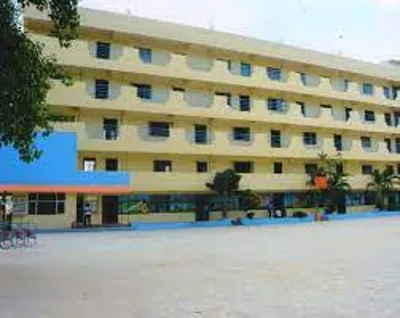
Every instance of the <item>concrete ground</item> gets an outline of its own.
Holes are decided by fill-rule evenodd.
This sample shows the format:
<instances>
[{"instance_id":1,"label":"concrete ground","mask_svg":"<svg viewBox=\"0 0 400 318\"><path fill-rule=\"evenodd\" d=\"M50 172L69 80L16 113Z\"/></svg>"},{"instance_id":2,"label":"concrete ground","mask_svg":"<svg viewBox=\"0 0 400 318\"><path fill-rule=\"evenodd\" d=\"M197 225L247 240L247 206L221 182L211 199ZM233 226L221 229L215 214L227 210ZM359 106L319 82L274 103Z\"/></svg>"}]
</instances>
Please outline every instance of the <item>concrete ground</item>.
<instances>
[{"instance_id":1,"label":"concrete ground","mask_svg":"<svg viewBox=\"0 0 400 318\"><path fill-rule=\"evenodd\" d=\"M95 233L47 234L39 235L39 244L31 249L8 251L0 251L0 318L73 317L110 317L114 318L135 317L184 317L269 317L400 317L400 218L393 218L270 227L202 229L150 232L117 232Z\"/></svg>"}]
</instances>

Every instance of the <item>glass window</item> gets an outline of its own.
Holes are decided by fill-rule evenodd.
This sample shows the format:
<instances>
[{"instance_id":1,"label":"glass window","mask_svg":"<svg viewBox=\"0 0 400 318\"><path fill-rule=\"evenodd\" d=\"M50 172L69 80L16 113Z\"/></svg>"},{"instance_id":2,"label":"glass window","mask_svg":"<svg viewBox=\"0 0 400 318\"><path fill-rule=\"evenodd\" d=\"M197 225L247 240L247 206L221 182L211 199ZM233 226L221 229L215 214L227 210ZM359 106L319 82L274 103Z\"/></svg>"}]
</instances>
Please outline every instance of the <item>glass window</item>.
<instances>
[{"instance_id":1,"label":"glass window","mask_svg":"<svg viewBox=\"0 0 400 318\"><path fill-rule=\"evenodd\" d=\"M28 206L29 210L29 214L38 215L49 215L60 214L64 213L65 194L50 193L32 193L28 195L29 202Z\"/></svg>"},{"instance_id":2,"label":"glass window","mask_svg":"<svg viewBox=\"0 0 400 318\"><path fill-rule=\"evenodd\" d=\"M282 174L283 172L283 166L282 162L274 162L274 174Z\"/></svg>"},{"instance_id":3,"label":"glass window","mask_svg":"<svg viewBox=\"0 0 400 318\"><path fill-rule=\"evenodd\" d=\"M105 118L104 120L103 118L103 138L106 140L114 140L118 139L118 120L116 119L109 119Z\"/></svg>"},{"instance_id":4,"label":"glass window","mask_svg":"<svg viewBox=\"0 0 400 318\"><path fill-rule=\"evenodd\" d=\"M309 164L305 164L305 172L307 175L311 175L315 173L316 172L318 168L317 164L311 164L307 163Z\"/></svg>"},{"instance_id":5,"label":"glass window","mask_svg":"<svg viewBox=\"0 0 400 318\"><path fill-rule=\"evenodd\" d=\"M153 163L153 171L156 172L171 172L172 170L172 162L169 160L154 160Z\"/></svg>"},{"instance_id":6,"label":"glass window","mask_svg":"<svg viewBox=\"0 0 400 318\"><path fill-rule=\"evenodd\" d=\"M152 87L151 85L143 84L134 85L137 87L137 96L142 99L150 100L152 97Z\"/></svg>"},{"instance_id":7,"label":"glass window","mask_svg":"<svg viewBox=\"0 0 400 318\"><path fill-rule=\"evenodd\" d=\"M241 62L241 76L250 77L252 72L251 69L251 64L247 63Z\"/></svg>"},{"instance_id":8,"label":"glass window","mask_svg":"<svg viewBox=\"0 0 400 318\"><path fill-rule=\"evenodd\" d=\"M196 164L196 169L198 173L203 173L208 172L208 163L205 161L197 161Z\"/></svg>"},{"instance_id":9,"label":"glass window","mask_svg":"<svg viewBox=\"0 0 400 318\"><path fill-rule=\"evenodd\" d=\"M347 92L349 88L349 80L348 79L344 79L344 91Z\"/></svg>"},{"instance_id":10,"label":"glass window","mask_svg":"<svg viewBox=\"0 0 400 318\"><path fill-rule=\"evenodd\" d=\"M249 112L250 110L250 96L246 95L241 95L239 96L240 104L240 109L241 111L245 111Z\"/></svg>"},{"instance_id":11,"label":"glass window","mask_svg":"<svg viewBox=\"0 0 400 318\"><path fill-rule=\"evenodd\" d=\"M95 82L95 98L98 99L107 99L109 96L109 81L100 79L96 79Z\"/></svg>"},{"instance_id":12,"label":"glass window","mask_svg":"<svg viewBox=\"0 0 400 318\"><path fill-rule=\"evenodd\" d=\"M306 116L305 103L303 102L296 102L296 104L300 107L300 111L301 113L304 117Z\"/></svg>"},{"instance_id":13,"label":"glass window","mask_svg":"<svg viewBox=\"0 0 400 318\"><path fill-rule=\"evenodd\" d=\"M347 122L351 117L352 109L352 108L346 107L345 110L345 116Z\"/></svg>"},{"instance_id":14,"label":"glass window","mask_svg":"<svg viewBox=\"0 0 400 318\"><path fill-rule=\"evenodd\" d=\"M282 72L280 68L270 67L268 67L267 70L267 74L269 79L276 81L281 81L282 79Z\"/></svg>"},{"instance_id":15,"label":"glass window","mask_svg":"<svg viewBox=\"0 0 400 318\"><path fill-rule=\"evenodd\" d=\"M152 50L148 48L139 48L139 56L142 62L147 64L151 64L152 62Z\"/></svg>"},{"instance_id":16,"label":"glass window","mask_svg":"<svg viewBox=\"0 0 400 318\"><path fill-rule=\"evenodd\" d=\"M233 131L234 140L242 141L246 141L246 142L250 141L251 137L250 127L235 127L234 126Z\"/></svg>"},{"instance_id":17,"label":"glass window","mask_svg":"<svg viewBox=\"0 0 400 318\"><path fill-rule=\"evenodd\" d=\"M372 144L371 142L371 138L370 137L362 136L361 139L361 143L363 148L367 149L371 148Z\"/></svg>"},{"instance_id":18,"label":"glass window","mask_svg":"<svg viewBox=\"0 0 400 318\"><path fill-rule=\"evenodd\" d=\"M275 98L269 98L267 101L268 109L272 111L281 112L285 112L287 109L287 104L284 100Z\"/></svg>"},{"instance_id":19,"label":"glass window","mask_svg":"<svg viewBox=\"0 0 400 318\"><path fill-rule=\"evenodd\" d=\"M364 117L365 121L368 122L375 122L375 115L374 111L370 111L366 110L364 114L365 114Z\"/></svg>"},{"instance_id":20,"label":"glass window","mask_svg":"<svg viewBox=\"0 0 400 318\"><path fill-rule=\"evenodd\" d=\"M208 139L207 132L207 126L205 125L195 125L195 143L198 144L207 144Z\"/></svg>"},{"instance_id":21,"label":"glass window","mask_svg":"<svg viewBox=\"0 0 400 318\"><path fill-rule=\"evenodd\" d=\"M304 133L303 134L303 141L305 145L316 145L317 143L317 137L316 133L310 132L306 132Z\"/></svg>"},{"instance_id":22,"label":"glass window","mask_svg":"<svg viewBox=\"0 0 400 318\"><path fill-rule=\"evenodd\" d=\"M106 158L105 163L105 170L108 171L118 171L118 159L114 158Z\"/></svg>"},{"instance_id":23,"label":"glass window","mask_svg":"<svg viewBox=\"0 0 400 318\"><path fill-rule=\"evenodd\" d=\"M96 169L96 159L94 158L84 158L83 161L83 170L86 171L95 171Z\"/></svg>"},{"instance_id":24,"label":"glass window","mask_svg":"<svg viewBox=\"0 0 400 318\"><path fill-rule=\"evenodd\" d=\"M101 42L97 42L96 45L96 57L102 59L110 59L110 43Z\"/></svg>"},{"instance_id":25,"label":"glass window","mask_svg":"<svg viewBox=\"0 0 400 318\"><path fill-rule=\"evenodd\" d=\"M384 114L385 118L385 122L387 126L392 126L393 122L392 124L392 115L390 113L386 113Z\"/></svg>"},{"instance_id":26,"label":"glass window","mask_svg":"<svg viewBox=\"0 0 400 318\"><path fill-rule=\"evenodd\" d=\"M396 149L396 153L400 154L400 138L396 138L395 141Z\"/></svg>"},{"instance_id":27,"label":"glass window","mask_svg":"<svg viewBox=\"0 0 400 318\"><path fill-rule=\"evenodd\" d=\"M234 168L235 172L240 173L253 173L254 169L254 163L250 161L236 161L238 162L234 162Z\"/></svg>"},{"instance_id":28,"label":"glass window","mask_svg":"<svg viewBox=\"0 0 400 318\"><path fill-rule=\"evenodd\" d=\"M281 131L277 130L271 130L271 138L270 143L271 141L271 147L274 148L280 148L281 146Z\"/></svg>"},{"instance_id":29,"label":"glass window","mask_svg":"<svg viewBox=\"0 0 400 318\"><path fill-rule=\"evenodd\" d=\"M389 87L383 87L383 94L386 99L391 99L391 91Z\"/></svg>"},{"instance_id":30,"label":"glass window","mask_svg":"<svg viewBox=\"0 0 400 318\"><path fill-rule=\"evenodd\" d=\"M362 165L362 174L364 175L368 175L372 174L373 170L373 169L372 165Z\"/></svg>"},{"instance_id":31,"label":"glass window","mask_svg":"<svg viewBox=\"0 0 400 318\"><path fill-rule=\"evenodd\" d=\"M334 137L334 145L336 150L338 151L342 151L343 149L342 135L335 134Z\"/></svg>"},{"instance_id":32,"label":"glass window","mask_svg":"<svg viewBox=\"0 0 400 318\"><path fill-rule=\"evenodd\" d=\"M149 134L150 136L161 137L169 137L170 135L169 126L171 125L167 122L149 122Z\"/></svg>"},{"instance_id":33,"label":"glass window","mask_svg":"<svg viewBox=\"0 0 400 318\"><path fill-rule=\"evenodd\" d=\"M386 138L384 139L386 146L386 147L389 153L393 152L392 151L391 140L390 138Z\"/></svg>"},{"instance_id":34,"label":"glass window","mask_svg":"<svg viewBox=\"0 0 400 318\"><path fill-rule=\"evenodd\" d=\"M302 72L299 73L299 74L301 82L305 87L307 84L307 77L306 73Z\"/></svg>"},{"instance_id":35,"label":"glass window","mask_svg":"<svg viewBox=\"0 0 400 318\"><path fill-rule=\"evenodd\" d=\"M363 83L362 88L362 92L364 95L368 95L370 96L374 94L374 88L372 84L370 83Z\"/></svg>"}]
</instances>

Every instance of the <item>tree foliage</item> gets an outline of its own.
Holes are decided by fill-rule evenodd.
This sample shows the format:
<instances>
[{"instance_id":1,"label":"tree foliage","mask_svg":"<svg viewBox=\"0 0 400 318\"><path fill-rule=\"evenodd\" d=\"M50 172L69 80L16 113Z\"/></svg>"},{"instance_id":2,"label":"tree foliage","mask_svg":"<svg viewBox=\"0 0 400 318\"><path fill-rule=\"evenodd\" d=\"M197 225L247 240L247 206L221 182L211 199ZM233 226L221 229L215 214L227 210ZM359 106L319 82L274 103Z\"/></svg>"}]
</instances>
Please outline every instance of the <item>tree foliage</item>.
<instances>
[{"instance_id":1,"label":"tree foliage","mask_svg":"<svg viewBox=\"0 0 400 318\"><path fill-rule=\"evenodd\" d=\"M231 195L235 193L235 192L239 190L239 184L242 177L232 169L227 169L221 172L217 172L213 179L213 183L206 183L206 186L211 190L221 195Z\"/></svg>"},{"instance_id":2,"label":"tree foliage","mask_svg":"<svg viewBox=\"0 0 400 318\"><path fill-rule=\"evenodd\" d=\"M58 79L67 84L67 78L62 69L57 65L54 57L45 56L43 52L43 45L32 41L23 30L20 19L21 11L28 5L36 6L39 10L47 12L53 23L52 34L59 39L60 46L68 47L73 39L76 38L79 24L79 16L77 10L77 0L2 0L0 4L0 142L0 148L6 146L12 146L19 152L21 159L28 162L39 157L41 152L35 145L35 140L38 134L48 135L51 131L51 126L49 122L50 116L46 103L46 97L51 85L51 79Z\"/></svg>"},{"instance_id":3,"label":"tree foliage","mask_svg":"<svg viewBox=\"0 0 400 318\"><path fill-rule=\"evenodd\" d=\"M367 190L371 190L375 192L375 207L381 210L385 208L385 202L388 197L389 193L393 190L394 186L399 183L399 176L395 174L392 169L386 169L381 172L379 169L375 169L371 176L371 182L369 182L367 186Z\"/></svg>"},{"instance_id":4,"label":"tree foliage","mask_svg":"<svg viewBox=\"0 0 400 318\"><path fill-rule=\"evenodd\" d=\"M261 195L249 189L247 189L241 193L243 204L245 207L245 209L250 209L255 210L259 208L262 202L262 200Z\"/></svg>"}]
</instances>

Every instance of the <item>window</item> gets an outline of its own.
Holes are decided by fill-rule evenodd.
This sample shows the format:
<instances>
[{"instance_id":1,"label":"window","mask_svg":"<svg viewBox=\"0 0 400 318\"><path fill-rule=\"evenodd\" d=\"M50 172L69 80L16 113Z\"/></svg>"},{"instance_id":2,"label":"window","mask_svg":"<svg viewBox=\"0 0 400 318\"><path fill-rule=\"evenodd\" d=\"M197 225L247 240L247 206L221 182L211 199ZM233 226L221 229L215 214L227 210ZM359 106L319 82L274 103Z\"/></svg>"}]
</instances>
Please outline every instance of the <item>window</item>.
<instances>
[{"instance_id":1,"label":"window","mask_svg":"<svg viewBox=\"0 0 400 318\"><path fill-rule=\"evenodd\" d=\"M283 166L282 162L274 162L274 174L282 174L283 172Z\"/></svg>"},{"instance_id":2,"label":"window","mask_svg":"<svg viewBox=\"0 0 400 318\"><path fill-rule=\"evenodd\" d=\"M304 132L303 135L303 141L305 145L316 145L317 143L317 137L316 133L310 132Z\"/></svg>"},{"instance_id":3,"label":"window","mask_svg":"<svg viewBox=\"0 0 400 318\"><path fill-rule=\"evenodd\" d=\"M386 113L384 114L385 120L385 122L387 126L392 126L393 122L392 124L392 117L390 113Z\"/></svg>"},{"instance_id":4,"label":"window","mask_svg":"<svg viewBox=\"0 0 400 318\"><path fill-rule=\"evenodd\" d=\"M368 149L371 148L372 144L371 142L371 138L370 137L362 136L361 138L361 142L362 146L364 149Z\"/></svg>"},{"instance_id":5,"label":"window","mask_svg":"<svg viewBox=\"0 0 400 318\"><path fill-rule=\"evenodd\" d=\"M374 111L370 111L366 110L364 114L364 120L367 122L375 122L375 115Z\"/></svg>"},{"instance_id":6,"label":"window","mask_svg":"<svg viewBox=\"0 0 400 318\"><path fill-rule=\"evenodd\" d=\"M247 63L241 62L241 76L250 77L252 72L251 69L251 64Z\"/></svg>"},{"instance_id":7,"label":"window","mask_svg":"<svg viewBox=\"0 0 400 318\"><path fill-rule=\"evenodd\" d=\"M203 173L208 172L208 163L205 161L197 161L196 164L196 169L198 173Z\"/></svg>"},{"instance_id":8,"label":"window","mask_svg":"<svg viewBox=\"0 0 400 318\"><path fill-rule=\"evenodd\" d=\"M394 123L395 127L398 127L400 123L400 112L394 112Z\"/></svg>"},{"instance_id":9,"label":"window","mask_svg":"<svg viewBox=\"0 0 400 318\"><path fill-rule=\"evenodd\" d=\"M373 170L373 169L372 165L362 165L362 174L364 175L368 175L372 174Z\"/></svg>"},{"instance_id":10,"label":"window","mask_svg":"<svg viewBox=\"0 0 400 318\"><path fill-rule=\"evenodd\" d=\"M363 83L362 88L362 92L365 96L366 95L372 96L374 93L374 88L372 84L370 83Z\"/></svg>"},{"instance_id":11,"label":"window","mask_svg":"<svg viewBox=\"0 0 400 318\"><path fill-rule=\"evenodd\" d=\"M277 130L271 130L271 138L270 143L271 141L271 147L274 148L281 148L281 131Z\"/></svg>"},{"instance_id":12,"label":"window","mask_svg":"<svg viewBox=\"0 0 400 318\"><path fill-rule=\"evenodd\" d=\"M179 92L184 93L185 91L185 89L181 87L172 87L172 91L177 92Z\"/></svg>"},{"instance_id":13,"label":"window","mask_svg":"<svg viewBox=\"0 0 400 318\"><path fill-rule=\"evenodd\" d=\"M169 137L170 135L169 126L171 125L167 122L149 122L149 134L150 136L161 137Z\"/></svg>"},{"instance_id":14,"label":"window","mask_svg":"<svg viewBox=\"0 0 400 318\"><path fill-rule=\"evenodd\" d=\"M282 72L280 68L268 67L267 70L267 74L269 79L276 81L281 81L282 79Z\"/></svg>"},{"instance_id":15,"label":"window","mask_svg":"<svg viewBox=\"0 0 400 318\"><path fill-rule=\"evenodd\" d=\"M118 137L118 123L117 119L109 119L105 118L104 120L103 118L103 138L106 140L116 140Z\"/></svg>"},{"instance_id":16,"label":"window","mask_svg":"<svg viewBox=\"0 0 400 318\"><path fill-rule=\"evenodd\" d=\"M334 137L334 146L337 151L342 151L343 149L342 135L335 134Z\"/></svg>"},{"instance_id":17,"label":"window","mask_svg":"<svg viewBox=\"0 0 400 318\"><path fill-rule=\"evenodd\" d=\"M172 162L169 160L154 160L153 163L153 171L156 172L171 172L172 170Z\"/></svg>"},{"instance_id":18,"label":"window","mask_svg":"<svg viewBox=\"0 0 400 318\"><path fill-rule=\"evenodd\" d=\"M287 104L284 100L280 99L273 98L269 98L267 101L268 109L272 111L281 112L285 112L287 109Z\"/></svg>"},{"instance_id":19,"label":"window","mask_svg":"<svg viewBox=\"0 0 400 318\"><path fill-rule=\"evenodd\" d=\"M299 73L301 82L305 87L307 84L307 77L306 73L302 72Z\"/></svg>"},{"instance_id":20,"label":"window","mask_svg":"<svg viewBox=\"0 0 400 318\"><path fill-rule=\"evenodd\" d=\"M248 127L235 127L234 126L233 131L234 140L241 141L246 141L246 142L250 141L250 133L251 135L250 128Z\"/></svg>"},{"instance_id":21,"label":"window","mask_svg":"<svg viewBox=\"0 0 400 318\"><path fill-rule=\"evenodd\" d=\"M114 158L107 158L105 161L105 170L108 171L118 171L118 159Z\"/></svg>"},{"instance_id":22,"label":"window","mask_svg":"<svg viewBox=\"0 0 400 318\"><path fill-rule=\"evenodd\" d=\"M137 88L137 97L141 98L142 99L150 100L152 97L152 87L151 85L143 84L138 84L134 86L138 87Z\"/></svg>"},{"instance_id":23,"label":"window","mask_svg":"<svg viewBox=\"0 0 400 318\"><path fill-rule=\"evenodd\" d=\"M242 162L243 161L238 161L233 163L235 172L240 173L253 173L254 169L254 163L250 161L246 161Z\"/></svg>"},{"instance_id":24,"label":"window","mask_svg":"<svg viewBox=\"0 0 400 318\"><path fill-rule=\"evenodd\" d=\"M346 107L345 110L345 117L346 121L347 121L351 118L352 108Z\"/></svg>"},{"instance_id":25,"label":"window","mask_svg":"<svg viewBox=\"0 0 400 318\"><path fill-rule=\"evenodd\" d=\"M400 164L397 164L397 174L400 174Z\"/></svg>"},{"instance_id":26,"label":"window","mask_svg":"<svg viewBox=\"0 0 400 318\"><path fill-rule=\"evenodd\" d=\"M396 149L396 153L400 154L400 138L396 138L395 141Z\"/></svg>"},{"instance_id":27,"label":"window","mask_svg":"<svg viewBox=\"0 0 400 318\"><path fill-rule=\"evenodd\" d=\"M249 112L250 110L250 96L246 95L241 95L239 96L240 106L240 111L245 111Z\"/></svg>"},{"instance_id":28,"label":"window","mask_svg":"<svg viewBox=\"0 0 400 318\"><path fill-rule=\"evenodd\" d=\"M296 102L296 104L300 107L300 111L301 113L304 117L306 116L305 103L303 102Z\"/></svg>"},{"instance_id":29,"label":"window","mask_svg":"<svg viewBox=\"0 0 400 318\"><path fill-rule=\"evenodd\" d=\"M390 153L392 152L391 141L391 139L390 138L386 138L384 139L388 152Z\"/></svg>"},{"instance_id":30,"label":"window","mask_svg":"<svg viewBox=\"0 0 400 318\"><path fill-rule=\"evenodd\" d=\"M207 126L205 125L195 125L195 143L198 144L207 144L208 139L207 136Z\"/></svg>"},{"instance_id":31,"label":"window","mask_svg":"<svg viewBox=\"0 0 400 318\"><path fill-rule=\"evenodd\" d=\"M349 80L348 79L344 79L344 91L347 92L349 88Z\"/></svg>"},{"instance_id":32,"label":"window","mask_svg":"<svg viewBox=\"0 0 400 318\"><path fill-rule=\"evenodd\" d=\"M65 205L64 207L65 199L65 193L31 193L28 195L29 207L29 214L38 215L46 215L63 214L65 210Z\"/></svg>"},{"instance_id":33,"label":"window","mask_svg":"<svg viewBox=\"0 0 400 318\"><path fill-rule=\"evenodd\" d=\"M139 48L139 56L142 62L147 64L151 64L152 62L152 50L148 48Z\"/></svg>"},{"instance_id":34,"label":"window","mask_svg":"<svg viewBox=\"0 0 400 318\"><path fill-rule=\"evenodd\" d=\"M391 99L391 92L389 87L383 87L383 94L386 99Z\"/></svg>"},{"instance_id":35,"label":"window","mask_svg":"<svg viewBox=\"0 0 400 318\"><path fill-rule=\"evenodd\" d=\"M386 165L386 167L385 167L387 171L388 171L392 174L394 174L394 166L392 165Z\"/></svg>"},{"instance_id":36,"label":"window","mask_svg":"<svg viewBox=\"0 0 400 318\"><path fill-rule=\"evenodd\" d=\"M83 170L86 171L95 171L96 169L96 159L94 158L84 158L83 161Z\"/></svg>"},{"instance_id":37,"label":"window","mask_svg":"<svg viewBox=\"0 0 400 318\"><path fill-rule=\"evenodd\" d=\"M95 80L95 98L98 99L107 99L109 96L109 81L100 79L96 79L98 80Z\"/></svg>"},{"instance_id":38,"label":"window","mask_svg":"<svg viewBox=\"0 0 400 318\"><path fill-rule=\"evenodd\" d=\"M305 173L308 175L312 175L316 172L318 168L317 164L305 164Z\"/></svg>"},{"instance_id":39,"label":"window","mask_svg":"<svg viewBox=\"0 0 400 318\"><path fill-rule=\"evenodd\" d=\"M231 106L231 94L229 93L220 92L216 92L215 95L220 96L225 96L227 100L227 105Z\"/></svg>"},{"instance_id":40,"label":"window","mask_svg":"<svg viewBox=\"0 0 400 318\"><path fill-rule=\"evenodd\" d=\"M110 59L110 43L98 42L96 44L96 57L100 59Z\"/></svg>"}]
</instances>

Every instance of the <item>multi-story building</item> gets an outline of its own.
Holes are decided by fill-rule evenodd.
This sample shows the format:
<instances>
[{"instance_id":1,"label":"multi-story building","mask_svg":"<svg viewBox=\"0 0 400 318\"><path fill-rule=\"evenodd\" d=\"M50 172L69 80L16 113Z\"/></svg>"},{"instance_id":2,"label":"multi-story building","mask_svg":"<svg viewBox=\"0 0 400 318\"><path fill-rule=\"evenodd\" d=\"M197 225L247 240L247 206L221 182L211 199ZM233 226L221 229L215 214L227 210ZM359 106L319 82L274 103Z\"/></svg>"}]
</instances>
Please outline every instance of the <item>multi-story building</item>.
<instances>
[{"instance_id":1,"label":"multi-story building","mask_svg":"<svg viewBox=\"0 0 400 318\"><path fill-rule=\"evenodd\" d=\"M68 87L56 82L47 99L52 113L70 116L70 122L55 125L57 131L75 132L77 137L77 170L126 170L130 175L130 193L105 199L100 194L94 193L100 215L102 210L116 208L115 201L123 202L147 200L151 211L163 214L151 215L147 219L193 219L196 201L205 200L204 195L210 193L205 185L219 171L232 167L242 175L241 188L254 190L281 201L288 207L300 206L310 186L306 185L310 171L316 168L320 151L334 157L339 151L344 161L344 170L349 173L353 192L347 198L349 206L369 205L365 191L372 169L390 166L398 172L400 155L400 97L397 93L400 83L400 71L395 68L220 32L95 10L81 9L81 27L78 38L69 49L59 49L58 40L49 36L51 25L47 17L35 10L25 13L25 25L32 39L45 43L45 53L53 54L73 78L74 84ZM74 218L76 211L72 204L69 214ZM94 222L103 222L100 216Z\"/></svg>"}]
</instances>

